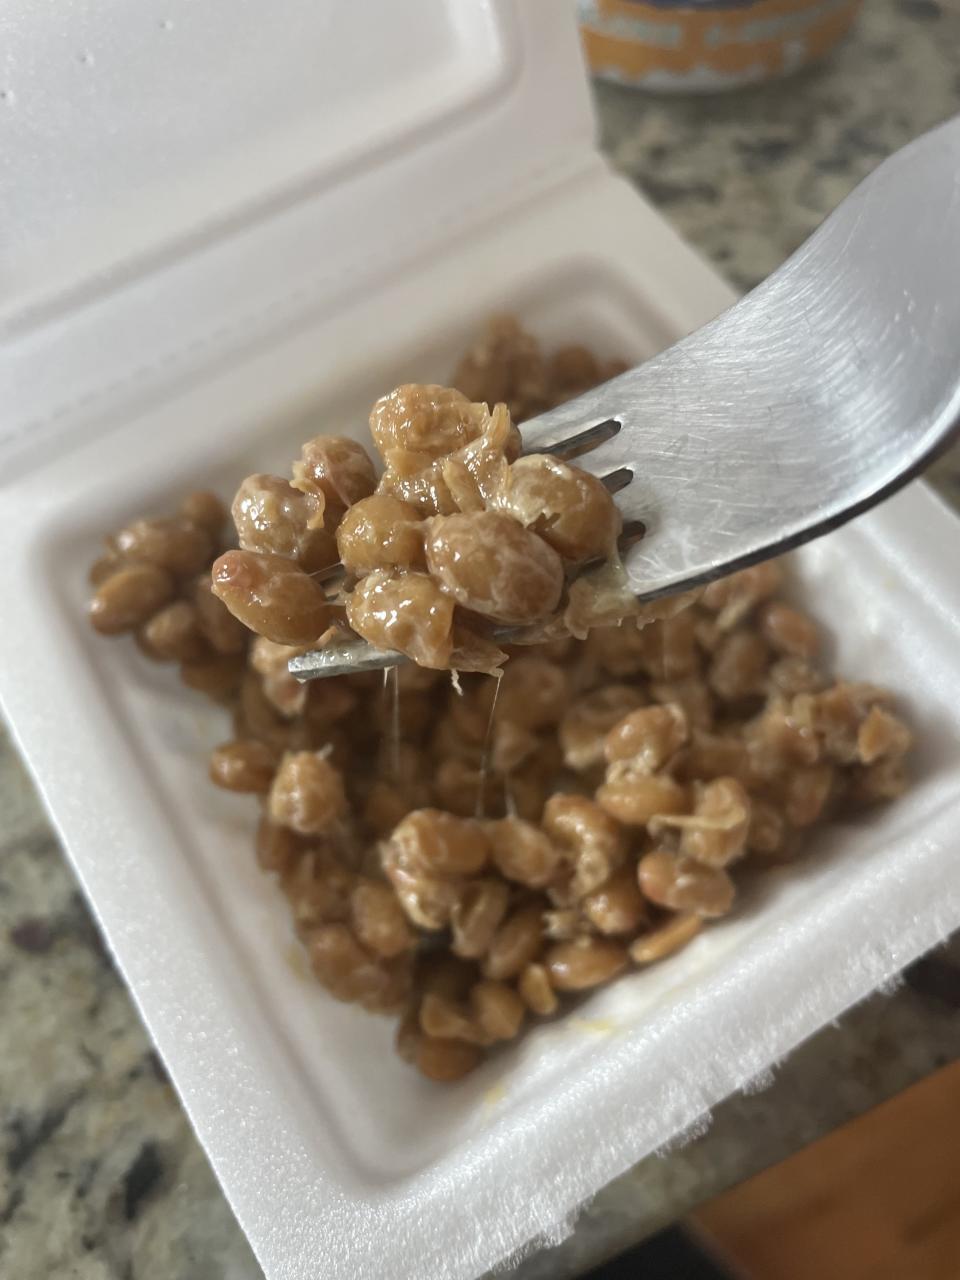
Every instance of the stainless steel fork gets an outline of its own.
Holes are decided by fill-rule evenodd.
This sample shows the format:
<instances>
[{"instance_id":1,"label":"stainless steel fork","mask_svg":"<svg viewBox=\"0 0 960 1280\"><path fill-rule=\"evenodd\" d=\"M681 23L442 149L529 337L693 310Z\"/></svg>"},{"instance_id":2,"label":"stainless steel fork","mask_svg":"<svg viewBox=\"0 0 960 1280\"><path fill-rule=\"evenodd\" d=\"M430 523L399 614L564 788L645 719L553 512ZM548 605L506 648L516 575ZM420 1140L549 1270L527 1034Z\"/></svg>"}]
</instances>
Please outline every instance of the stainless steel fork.
<instances>
[{"instance_id":1,"label":"stainless steel fork","mask_svg":"<svg viewBox=\"0 0 960 1280\"><path fill-rule=\"evenodd\" d=\"M576 464L611 480L628 531L642 522L646 534L622 549L628 580L640 601L675 593L778 554L825 533L879 502L921 472L960 426L960 116L897 152L859 186L781 268L729 310L658 357L521 426L524 451L564 454L591 444ZM301 679L390 665L402 659L357 640L293 659L289 669Z\"/></svg>"}]
</instances>

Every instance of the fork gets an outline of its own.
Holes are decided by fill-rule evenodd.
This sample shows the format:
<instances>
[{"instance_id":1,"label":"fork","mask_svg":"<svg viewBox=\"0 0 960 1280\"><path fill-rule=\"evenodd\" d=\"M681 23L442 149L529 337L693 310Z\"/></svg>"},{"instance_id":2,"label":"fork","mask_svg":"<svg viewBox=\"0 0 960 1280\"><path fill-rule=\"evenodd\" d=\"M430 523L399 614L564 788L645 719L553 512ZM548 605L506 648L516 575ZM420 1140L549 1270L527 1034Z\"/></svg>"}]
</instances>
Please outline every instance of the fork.
<instances>
[{"instance_id":1,"label":"fork","mask_svg":"<svg viewBox=\"0 0 960 1280\"><path fill-rule=\"evenodd\" d=\"M960 422L960 129L959 116L915 141L879 166L775 273L726 312L657 357L520 426L524 450L577 458L577 465L604 479L614 493L624 521L623 564L630 586L641 602L675 594L774 556L828 532L880 502L916 476L957 433ZM383 668L405 660L357 638L291 659L290 672L301 679Z\"/></svg>"}]
</instances>

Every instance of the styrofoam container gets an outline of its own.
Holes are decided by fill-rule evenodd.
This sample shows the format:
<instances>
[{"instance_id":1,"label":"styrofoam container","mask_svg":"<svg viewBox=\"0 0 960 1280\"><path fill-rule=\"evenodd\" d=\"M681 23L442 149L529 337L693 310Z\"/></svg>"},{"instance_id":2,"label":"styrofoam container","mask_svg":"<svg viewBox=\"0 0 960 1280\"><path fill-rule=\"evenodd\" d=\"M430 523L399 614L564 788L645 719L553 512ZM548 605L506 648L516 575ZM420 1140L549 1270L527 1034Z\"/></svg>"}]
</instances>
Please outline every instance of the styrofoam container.
<instances>
[{"instance_id":1,"label":"styrofoam container","mask_svg":"<svg viewBox=\"0 0 960 1280\"><path fill-rule=\"evenodd\" d=\"M836 627L831 656L839 669L899 690L918 730L917 785L901 802L853 827L823 831L809 860L768 876L738 912L668 962L599 991L563 1021L538 1028L455 1088L427 1084L392 1054L390 1024L331 1000L302 972L282 901L251 858L254 807L206 784L204 751L226 733L225 720L124 641L104 642L85 623L86 571L102 533L200 483L227 493L248 470L285 466L308 431L362 432L370 401L401 379L443 379L490 310L512 308L549 344L575 338L640 360L712 316L732 299L727 287L597 157L571 13L551 0L340 4L276 0L266 24L255 0L74 3L49 20L43 7L17 0L5 6L6 112L3 234L3 355L0 697L62 838L192 1120L269 1280L311 1277L473 1277L559 1222L608 1180L672 1136L959 924L960 592L954 572L958 525L922 485L799 554L798 567L817 614Z\"/></svg>"}]
</instances>

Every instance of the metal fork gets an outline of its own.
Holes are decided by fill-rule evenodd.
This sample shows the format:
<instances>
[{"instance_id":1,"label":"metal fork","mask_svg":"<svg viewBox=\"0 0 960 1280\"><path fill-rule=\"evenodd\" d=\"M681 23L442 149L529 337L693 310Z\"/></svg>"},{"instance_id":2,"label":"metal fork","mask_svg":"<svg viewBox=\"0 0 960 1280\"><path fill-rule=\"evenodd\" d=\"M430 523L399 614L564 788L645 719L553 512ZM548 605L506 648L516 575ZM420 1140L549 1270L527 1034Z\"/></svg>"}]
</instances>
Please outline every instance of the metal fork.
<instances>
[{"instance_id":1,"label":"metal fork","mask_svg":"<svg viewBox=\"0 0 960 1280\"><path fill-rule=\"evenodd\" d=\"M629 582L641 602L679 592L786 551L835 528L884 499L918 474L957 432L960 421L960 116L896 153L863 182L781 268L725 313L658 357L521 426L524 451L577 456L577 465L609 480L629 534L646 531L621 551ZM404 659L357 639L292 659L289 670L301 679L386 667Z\"/></svg>"}]
</instances>

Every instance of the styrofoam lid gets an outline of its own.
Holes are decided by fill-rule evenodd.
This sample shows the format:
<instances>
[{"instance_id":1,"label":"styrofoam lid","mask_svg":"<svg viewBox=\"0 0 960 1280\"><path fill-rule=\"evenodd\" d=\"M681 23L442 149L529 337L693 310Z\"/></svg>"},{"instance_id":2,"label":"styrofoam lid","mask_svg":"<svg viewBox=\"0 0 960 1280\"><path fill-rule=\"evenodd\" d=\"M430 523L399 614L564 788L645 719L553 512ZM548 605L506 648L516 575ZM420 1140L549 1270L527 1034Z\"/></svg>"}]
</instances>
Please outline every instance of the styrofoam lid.
<instances>
[{"instance_id":1,"label":"styrofoam lid","mask_svg":"<svg viewBox=\"0 0 960 1280\"><path fill-rule=\"evenodd\" d=\"M7 348L20 347L11 417L0 430L23 439L51 419L62 422L109 388L138 380L146 351L152 367L180 349L218 349L289 315L309 297L316 302L398 266L591 158L592 122L571 9L552 0L415 0L275 0L267 7L255 0L76 0L65 7L9 0L0 16L0 281L0 330Z\"/></svg>"}]
</instances>

